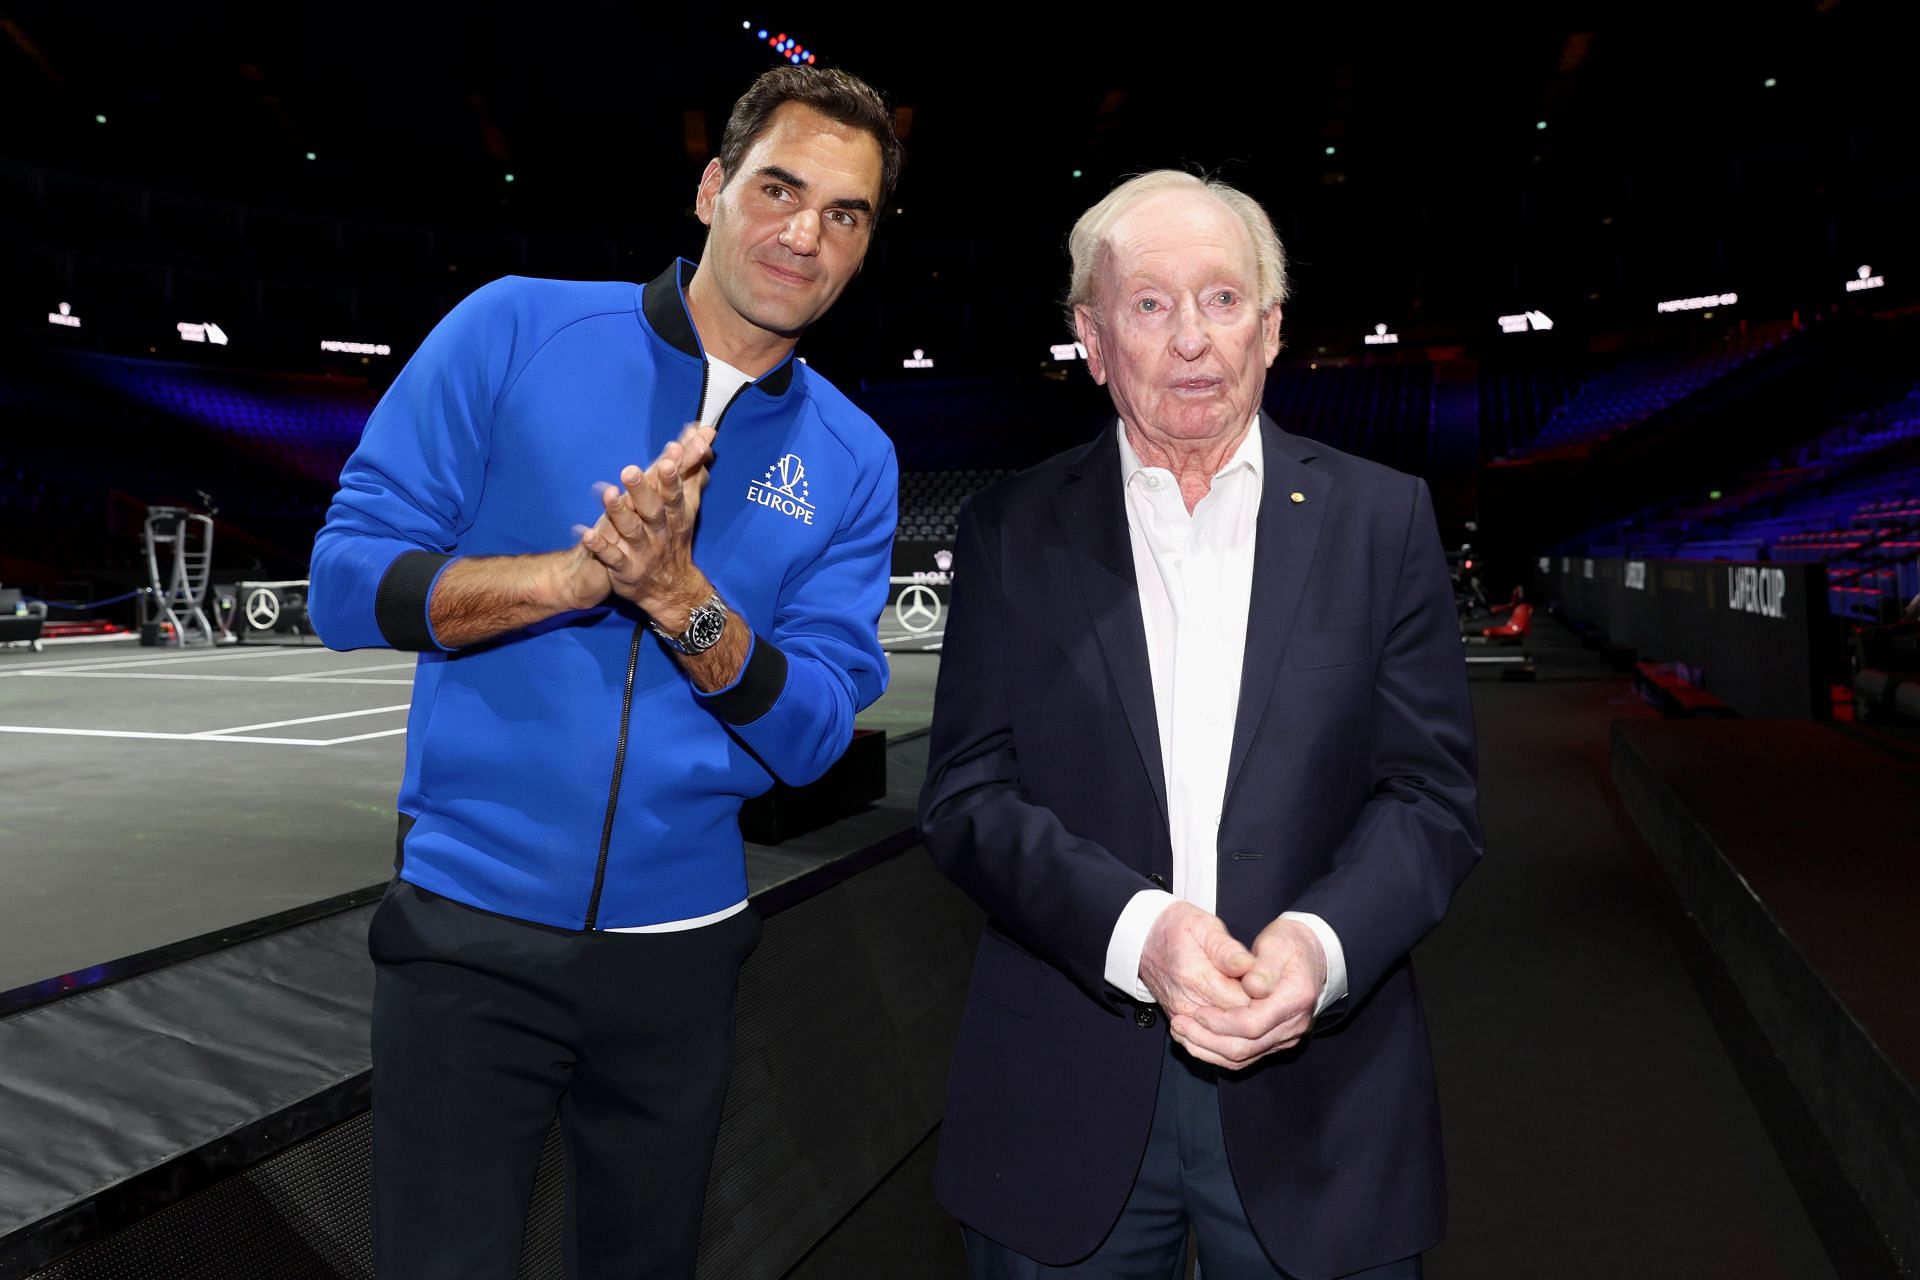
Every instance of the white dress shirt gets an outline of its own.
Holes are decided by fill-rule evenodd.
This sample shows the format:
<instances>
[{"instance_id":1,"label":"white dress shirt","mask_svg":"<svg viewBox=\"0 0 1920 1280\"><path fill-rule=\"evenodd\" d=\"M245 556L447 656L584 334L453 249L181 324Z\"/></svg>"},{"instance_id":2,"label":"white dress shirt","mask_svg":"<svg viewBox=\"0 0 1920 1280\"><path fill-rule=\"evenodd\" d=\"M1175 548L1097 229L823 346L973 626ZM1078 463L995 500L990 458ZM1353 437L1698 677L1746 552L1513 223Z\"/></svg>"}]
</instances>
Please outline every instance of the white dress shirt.
<instances>
[{"instance_id":1,"label":"white dress shirt","mask_svg":"<svg viewBox=\"0 0 1920 1280\"><path fill-rule=\"evenodd\" d=\"M1119 447L1130 540L1150 666L1173 857L1172 890L1143 889L1123 908L1108 945L1104 976L1110 984L1144 1002L1153 998L1138 977L1140 958L1151 926L1179 898L1216 913L1220 823L1237 712L1251 598L1254 555L1264 472L1261 431L1256 418L1233 456L1213 477L1209 491L1189 514L1176 477L1167 469L1143 465L1119 424ZM1324 947L1328 971L1315 1013L1347 994L1343 948L1330 926L1316 914L1282 912L1312 929Z\"/></svg>"}]
</instances>

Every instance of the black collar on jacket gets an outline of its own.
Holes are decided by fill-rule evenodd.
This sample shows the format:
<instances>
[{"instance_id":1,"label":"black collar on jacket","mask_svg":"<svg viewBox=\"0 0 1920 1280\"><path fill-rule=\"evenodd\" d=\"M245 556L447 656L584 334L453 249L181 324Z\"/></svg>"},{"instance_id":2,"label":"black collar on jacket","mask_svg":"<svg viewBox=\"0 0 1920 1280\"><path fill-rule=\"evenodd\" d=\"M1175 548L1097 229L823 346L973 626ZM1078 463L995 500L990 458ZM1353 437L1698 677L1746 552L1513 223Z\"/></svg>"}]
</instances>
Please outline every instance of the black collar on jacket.
<instances>
[{"instance_id":1,"label":"black collar on jacket","mask_svg":"<svg viewBox=\"0 0 1920 1280\"><path fill-rule=\"evenodd\" d=\"M657 277L644 287L642 301L645 317L656 333L682 353L704 361L705 355L685 301L684 290L691 281L698 265L683 258L677 258ZM785 360L752 383L756 388L770 395L783 396L792 384L794 358L791 351Z\"/></svg>"}]
</instances>

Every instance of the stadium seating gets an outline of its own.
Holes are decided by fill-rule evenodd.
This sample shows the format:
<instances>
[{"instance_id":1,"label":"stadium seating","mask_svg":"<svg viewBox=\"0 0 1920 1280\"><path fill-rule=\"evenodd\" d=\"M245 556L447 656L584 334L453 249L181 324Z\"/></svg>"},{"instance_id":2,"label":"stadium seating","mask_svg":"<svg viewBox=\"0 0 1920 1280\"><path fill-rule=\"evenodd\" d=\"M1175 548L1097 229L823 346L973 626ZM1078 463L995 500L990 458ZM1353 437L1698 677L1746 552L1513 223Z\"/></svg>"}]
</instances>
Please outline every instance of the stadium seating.
<instances>
[{"instance_id":1,"label":"stadium seating","mask_svg":"<svg viewBox=\"0 0 1920 1280\"><path fill-rule=\"evenodd\" d=\"M1712 346L1655 352L1627 359L1582 384L1545 418L1536 435L1511 450L1513 456L1550 450L1588 446L1625 431L1696 393L1788 339L1791 329L1783 323L1753 327Z\"/></svg>"},{"instance_id":2,"label":"stadium seating","mask_svg":"<svg viewBox=\"0 0 1920 1280\"><path fill-rule=\"evenodd\" d=\"M1662 503L1592 532L1557 550L1599 555L1824 563L1828 570L1831 610L1838 616L1865 621L1881 620L1920 590L1920 410L1920 386L1877 408L1846 414L1813 433L1787 455L1739 477L1712 501Z\"/></svg>"}]
</instances>

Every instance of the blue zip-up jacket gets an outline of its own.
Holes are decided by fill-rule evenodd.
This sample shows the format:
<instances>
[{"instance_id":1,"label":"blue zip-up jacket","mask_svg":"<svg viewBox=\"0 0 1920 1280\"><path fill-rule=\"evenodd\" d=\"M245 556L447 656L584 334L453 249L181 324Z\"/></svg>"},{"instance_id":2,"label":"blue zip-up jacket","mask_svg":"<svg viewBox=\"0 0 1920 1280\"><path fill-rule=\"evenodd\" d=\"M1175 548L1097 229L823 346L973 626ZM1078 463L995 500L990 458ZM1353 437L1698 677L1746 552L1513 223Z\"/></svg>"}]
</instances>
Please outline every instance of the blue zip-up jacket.
<instances>
[{"instance_id":1,"label":"blue zip-up jacket","mask_svg":"<svg viewBox=\"0 0 1920 1280\"><path fill-rule=\"evenodd\" d=\"M316 632L335 650L377 646L419 651L400 794L402 879L486 911L567 928L621 928L704 916L747 897L738 808L778 779L800 785L820 776L848 746L855 713L884 692L888 669L877 639L896 523L897 469L890 440L826 380L791 358L736 394L721 416L692 556L755 637L738 681L711 695L699 691L636 611L617 599L454 652L437 642L427 614L430 589L454 556L547 552L566 547L602 510L592 486L631 463L645 466L699 414L707 366L683 296L695 266L681 259L647 286L503 278L471 294L435 328L372 413L313 549L309 606Z\"/></svg>"}]
</instances>

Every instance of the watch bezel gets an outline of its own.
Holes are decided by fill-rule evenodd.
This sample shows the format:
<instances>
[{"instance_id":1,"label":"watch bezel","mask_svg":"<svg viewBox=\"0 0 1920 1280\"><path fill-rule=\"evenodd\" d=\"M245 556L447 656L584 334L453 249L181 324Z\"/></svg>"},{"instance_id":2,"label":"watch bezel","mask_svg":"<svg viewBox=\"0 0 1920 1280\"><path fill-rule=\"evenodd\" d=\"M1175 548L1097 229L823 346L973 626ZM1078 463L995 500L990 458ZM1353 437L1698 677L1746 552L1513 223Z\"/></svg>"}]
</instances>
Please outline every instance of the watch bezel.
<instances>
[{"instance_id":1,"label":"watch bezel","mask_svg":"<svg viewBox=\"0 0 1920 1280\"><path fill-rule=\"evenodd\" d=\"M723 635L728 612L722 598L716 592L705 602L690 611L687 627L678 636L668 632L655 621L649 619L649 625L667 644L681 654L693 656L703 653L717 644Z\"/></svg>"},{"instance_id":2,"label":"watch bezel","mask_svg":"<svg viewBox=\"0 0 1920 1280\"><path fill-rule=\"evenodd\" d=\"M695 609L690 616L687 630L681 634L686 653L694 654L701 653L717 644L724 633L727 612L717 598Z\"/></svg>"}]
</instances>

